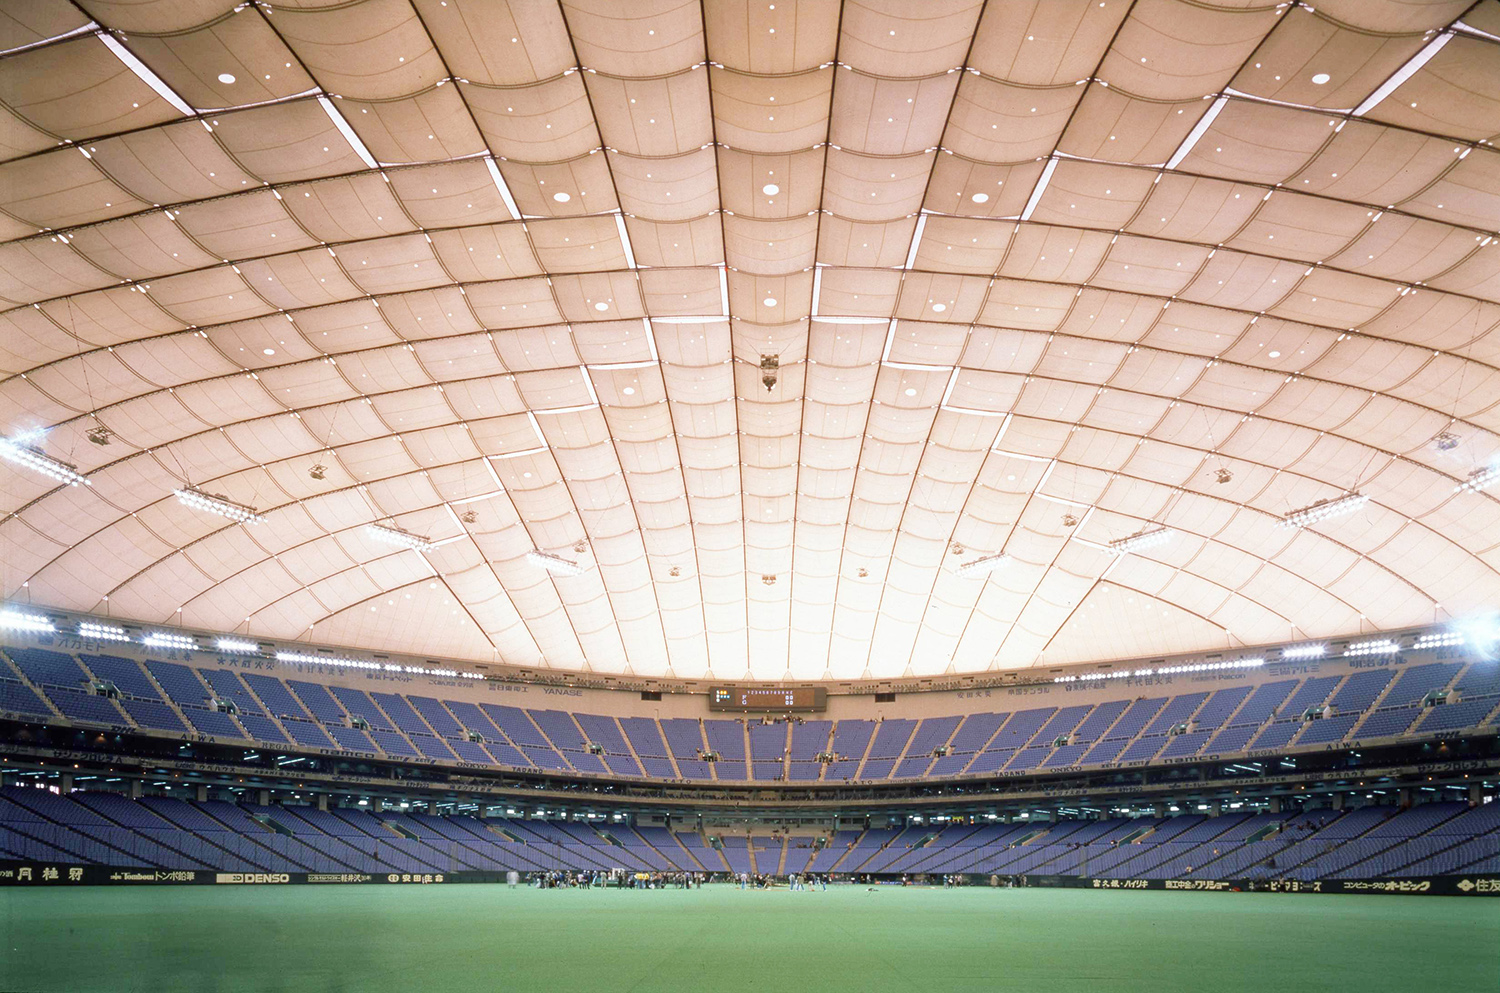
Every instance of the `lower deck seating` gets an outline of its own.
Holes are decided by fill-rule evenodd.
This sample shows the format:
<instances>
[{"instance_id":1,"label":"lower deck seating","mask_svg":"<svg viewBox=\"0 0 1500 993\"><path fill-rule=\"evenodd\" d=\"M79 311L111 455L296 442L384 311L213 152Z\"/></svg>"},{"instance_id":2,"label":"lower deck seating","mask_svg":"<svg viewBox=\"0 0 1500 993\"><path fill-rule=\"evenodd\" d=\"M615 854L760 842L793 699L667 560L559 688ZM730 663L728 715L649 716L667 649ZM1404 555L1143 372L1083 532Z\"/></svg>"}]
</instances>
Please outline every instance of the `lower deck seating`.
<instances>
[{"instance_id":1,"label":"lower deck seating","mask_svg":"<svg viewBox=\"0 0 1500 993\"><path fill-rule=\"evenodd\" d=\"M1427 803L1405 810L1377 805L1348 812L1314 810L1300 813L1127 819L894 828L819 835L714 835L596 822L570 822L368 811L359 807L320 810L313 806L260 806L153 796L135 800L110 792L77 791L65 796L42 789L9 786L0 791L0 859L174 870L401 873L618 868L635 870L735 872L1051 874L1115 878L1352 879L1500 871L1500 804Z\"/></svg>"}]
</instances>

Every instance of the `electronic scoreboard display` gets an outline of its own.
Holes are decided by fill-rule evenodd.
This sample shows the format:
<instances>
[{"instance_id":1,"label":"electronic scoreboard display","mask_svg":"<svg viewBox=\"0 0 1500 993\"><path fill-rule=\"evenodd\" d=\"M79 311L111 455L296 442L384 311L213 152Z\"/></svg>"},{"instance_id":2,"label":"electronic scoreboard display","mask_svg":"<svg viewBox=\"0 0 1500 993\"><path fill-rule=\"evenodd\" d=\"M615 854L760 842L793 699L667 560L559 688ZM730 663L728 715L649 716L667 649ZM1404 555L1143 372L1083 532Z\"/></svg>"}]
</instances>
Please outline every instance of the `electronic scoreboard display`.
<instances>
[{"instance_id":1,"label":"electronic scoreboard display","mask_svg":"<svg viewBox=\"0 0 1500 993\"><path fill-rule=\"evenodd\" d=\"M827 689L816 688L713 687L709 693L709 710L714 711L772 713L809 712L823 712L827 705Z\"/></svg>"}]
</instances>

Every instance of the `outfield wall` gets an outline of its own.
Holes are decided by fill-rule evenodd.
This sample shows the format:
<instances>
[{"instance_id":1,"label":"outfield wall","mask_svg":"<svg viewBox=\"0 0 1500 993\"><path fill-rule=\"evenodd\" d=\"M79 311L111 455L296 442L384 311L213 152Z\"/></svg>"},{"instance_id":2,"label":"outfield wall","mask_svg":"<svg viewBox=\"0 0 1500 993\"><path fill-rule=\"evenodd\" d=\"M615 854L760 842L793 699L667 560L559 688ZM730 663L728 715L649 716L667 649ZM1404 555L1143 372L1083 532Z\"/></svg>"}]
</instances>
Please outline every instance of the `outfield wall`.
<instances>
[{"instance_id":1,"label":"outfield wall","mask_svg":"<svg viewBox=\"0 0 1500 993\"><path fill-rule=\"evenodd\" d=\"M222 885L231 886L337 885L420 885L506 882L508 873L477 870L426 874L388 873L240 873L199 870L130 869L106 866L0 861L0 887L37 887ZM1034 888L1298 893L1303 894L1370 894L1474 896L1500 896L1500 875L1439 876L1392 879L1284 881L1272 880L1131 879L1036 875L1016 877L961 874L968 886L999 885L1001 880L1014 880L1023 887ZM900 874L877 874L873 878L887 883L901 880Z\"/></svg>"}]
</instances>

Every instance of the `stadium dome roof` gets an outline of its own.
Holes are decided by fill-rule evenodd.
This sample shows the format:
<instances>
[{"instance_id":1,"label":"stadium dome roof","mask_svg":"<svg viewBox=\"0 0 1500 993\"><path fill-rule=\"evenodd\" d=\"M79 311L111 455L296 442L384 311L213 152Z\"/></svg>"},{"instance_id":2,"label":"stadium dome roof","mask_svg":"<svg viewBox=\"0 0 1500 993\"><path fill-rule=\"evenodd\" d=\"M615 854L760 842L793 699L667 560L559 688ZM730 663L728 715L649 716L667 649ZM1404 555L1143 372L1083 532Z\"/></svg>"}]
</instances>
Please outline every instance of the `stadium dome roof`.
<instances>
[{"instance_id":1,"label":"stadium dome roof","mask_svg":"<svg viewBox=\"0 0 1500 993\"><path fill-rule=\"evenodd\" d=\"M346 646L644 675L819 679L984 671L1349 633L1461 616L1500 595L1500 505L1486 483L1500 423L1500 3L1331 0L1309 5L1178 0L761 2L380 0L284 3L83 0L0 9L0 374L0 515L0 595L115 616ZM1340 513L1283 524L1289 512L1353 494ZM220 496L261 518L240 524L193 495Z\"/></svg>"}]
</instances>

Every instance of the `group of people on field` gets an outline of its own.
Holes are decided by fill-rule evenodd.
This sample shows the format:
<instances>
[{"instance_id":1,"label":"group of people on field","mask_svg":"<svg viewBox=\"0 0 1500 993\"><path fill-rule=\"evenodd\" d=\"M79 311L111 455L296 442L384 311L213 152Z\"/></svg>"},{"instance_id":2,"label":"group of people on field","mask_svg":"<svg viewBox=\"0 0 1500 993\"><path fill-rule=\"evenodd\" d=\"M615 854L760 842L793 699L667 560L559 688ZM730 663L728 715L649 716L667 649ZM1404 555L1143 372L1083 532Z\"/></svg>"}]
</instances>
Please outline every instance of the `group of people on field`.
<instances>
[{"instance_id":1,"label":"group of people on field","mask_svg":"<svg viewBox=\"0 0 1500 993\"><path fill-rule=\"evenodd\" d=\"M791 891L800 891L827 890L827 877L808 873L793 873L786 877ZM777 877L769 874L738 873L734 876L741 890L752 889L770 889L775 884Z\"/></svg>"}]
</instances>

